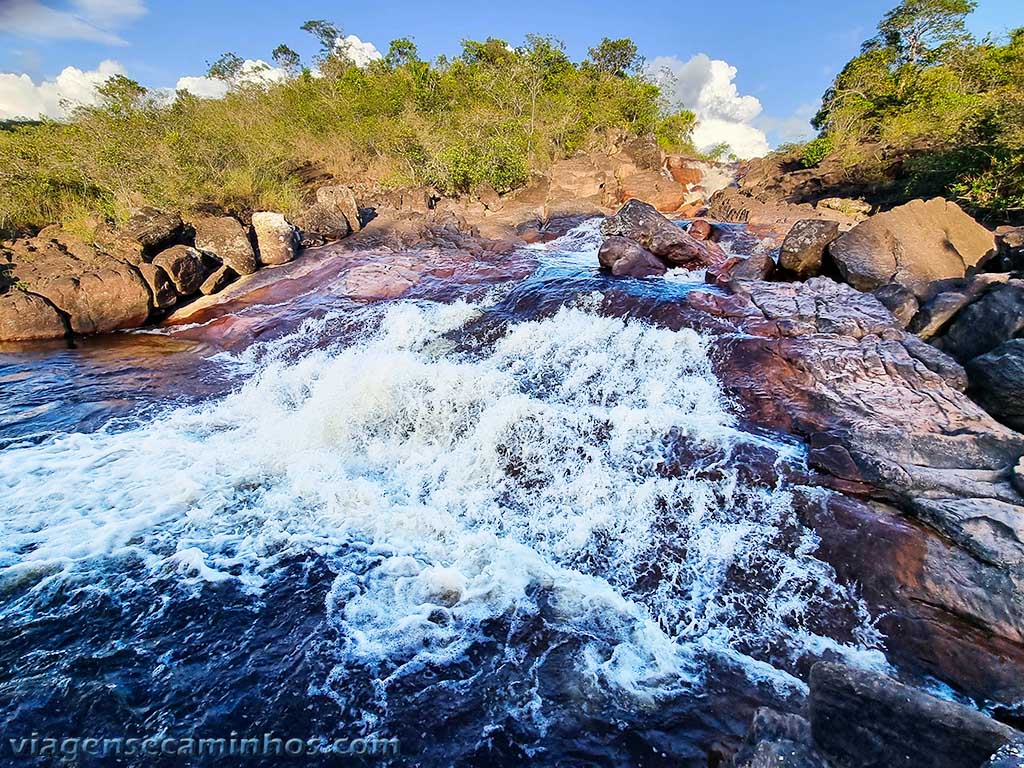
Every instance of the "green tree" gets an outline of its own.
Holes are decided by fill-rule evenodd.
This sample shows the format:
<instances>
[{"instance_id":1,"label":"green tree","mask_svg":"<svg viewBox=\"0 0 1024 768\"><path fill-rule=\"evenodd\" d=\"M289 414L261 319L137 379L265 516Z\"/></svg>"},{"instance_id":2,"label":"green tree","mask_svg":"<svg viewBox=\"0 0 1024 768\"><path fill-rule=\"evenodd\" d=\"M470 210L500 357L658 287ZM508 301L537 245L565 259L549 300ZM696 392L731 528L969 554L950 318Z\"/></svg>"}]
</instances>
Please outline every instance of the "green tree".
<instances>
[{"instance_id":1,"label":"green tree","mask_svg":"<svg viewBox=\"0 0 1024 768\"><path fill-rule=\"evenodd\" d=\"M332 56L336 49L338 41L343 38L343 30L331 22L324 20L310 20L301 25L300 29L312 35L319 42L321 49L321 55L326 58Z\"/></svg>"},{"instance_id":2,"label":"green tree","mask_svg":"<svg viewBox=\"0 0 1024 768\"><path fill-rule=\"evenodd\" d=\"M644 58L640 56L636 44L631 40L627 38L612 40L606 37L595 47L589 49L590 62L599 71L619 77L624 77L637 74L642 70L645 62Z\"/></svg>"},{"instance_id":3,"label":"green tree","mask_svg":"<svg viewBox=\"0 0 1024 768\"><path fill-rule=\"evenodd\" d=\"M404 66L417 62L419 62L418 49L414 42L409 38L399 38L391 41L388 51L384 58L385 64L392 69L397 67Z\"/></svg>"},{"instance_id":4,"label":"green tree","mask_svg":"<svg viewBox=\"0 0 1024 768\"><path fill-rule=\"evenodd\" d=\"M301 69L301 58L298 53L285 44L280 44L272 51L272 59L277 65L291 75L297 74Z\"/></svg>"},{"instance_id":5,"label":"green tree","mask_svg":"<svg viewBox=\"0 0 1024 768\"><path fill-rule=\"evenodd\" d=\"M966 27L966 17L976 9L976 0L904 0L901 4L887 13L879 24L877 36L864 44L866 49L886 47L896 51L898 63L916 66L932 59L940 49L950 44L963 43L969 38Z\"/></svg>"},{"instance_id":6,"label":"green tree","mask_svg":"<svg viewBox=\"0 0 1024 768\"><path fill-rule=\"evenodd\" d=\"M244 60L239 56L231 51L223 54L209 66L207 75L212 78L228 82L235 81L241 73L244 65Z\"/></svg>"}]
</instances>

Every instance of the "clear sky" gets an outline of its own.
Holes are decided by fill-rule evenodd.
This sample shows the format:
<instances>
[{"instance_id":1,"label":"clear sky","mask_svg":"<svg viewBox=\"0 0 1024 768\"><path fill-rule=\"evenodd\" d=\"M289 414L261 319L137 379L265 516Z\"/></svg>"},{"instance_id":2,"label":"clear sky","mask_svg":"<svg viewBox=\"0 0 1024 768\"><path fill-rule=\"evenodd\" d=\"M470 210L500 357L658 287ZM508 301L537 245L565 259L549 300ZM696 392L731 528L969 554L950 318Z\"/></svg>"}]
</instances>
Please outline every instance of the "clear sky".
<instances>
[{"instance_id":1,"label":"clear sky","mask_svg":"<svg viewBox=\"0 0 1024 768\"><path fill-rule=\"evenodd\" d=\"M313 54L314 42L297 28L307 19L324 18L383 51L394 37L412 36L424 57L458 53L460 39L496 36L517 44L530 32L552 35L564 41L571 56L578 59L601 37L632 37L648 60L673 70L683 81L678 95L710 121L719 120L726 132L741 130L728 122L764 131L772 144L809 132L806 121L839 68L856 53L883 13L897 0L726 0L701 4L664 0L633 2L594 0L514 0L510 2L396 0L371 3L343 3L326 0L275 0L271 2L232 2L217 0L0 0L0 74L0 117L35 109L55 112L58 99L77 95L105 60L103 72L120 71L150 87L176 87L181 77L202 75L211 61L224 51L234 51L244 58L269 60L270 50L283 41L305 55ZM1002 32L1024 25L1024 0L982 0L970 23L975 33ZM757 140L755 136L737 134L737 141ZM57 79L67 66L79 69Z\"/></svg>"}]
</instances>

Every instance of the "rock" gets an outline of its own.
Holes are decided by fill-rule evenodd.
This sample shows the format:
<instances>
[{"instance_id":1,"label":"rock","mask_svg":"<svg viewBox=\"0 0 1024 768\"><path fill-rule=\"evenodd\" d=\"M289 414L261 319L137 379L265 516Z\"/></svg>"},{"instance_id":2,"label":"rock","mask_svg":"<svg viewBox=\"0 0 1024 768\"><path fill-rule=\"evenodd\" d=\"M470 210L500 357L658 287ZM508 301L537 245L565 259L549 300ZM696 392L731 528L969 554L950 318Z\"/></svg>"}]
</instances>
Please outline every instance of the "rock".
<instances>
[{"instance_id":1,"label":"rock","mask_svg":"<svg viewBox=\"0 0 1024 768\"><path fill-rule=\"evenodd\" d=\"M56 228L51 228L46 236L15 241L10 247L13 277L30 292L43 297L66 316L72 331L81 334L101 333L140 326L148 319L151 303L150 292L138 270L132 265L98 250L94 246Z\"/></svg>"},{"instance_id":2,"label":"rock","mask_svg":"<svg viewBox=\"0 0 1024 768\"><path fill-rule=\"evenodd\" d=\"M182 243L187 239L188 232L179 213L162 211L152 207L144 207L135 211L121 230L120 235L139 244L146 255L152 255L172 245Z\"/></svg>"},{"instance_id":3,"label":"rock","mask_svg":"<svg viewBox=\"0 0 1024 768\"><path fill-rule=\"evenodd\" d=\"M635 241L619 236L613 236L605 239L599 251L598 256L601 267L616 276L645 277L664 274L668 269L658 258Z\"/></svg>"},{"instance_id":4,"label":"rock","mask_svg":"<svg viewBox=\"0 0 1024 768\"><path fill-rule=\"evenodd\" d=\"M965 362L994 349L1024 330L1024 281L1011 281L990 290L961 311L949 326L944 336L937 342L943 350L961 362Z\"/></svg>"},{"instance_id":5,"label":"rock","mask_svg":"<svg viewBox=\"0 0 1024 768\"><path fill-rule=\"evenodd\" d=\"M282 214L273 212L257 212L252 215L252 224L258 250L258 259L260 263L268 265L280 265L292 261L296 255L297 238L295 229L285 218Z\"/></svg>"},{"instance_id":6,"label":"rock","mask_svg":"<svg viewBox=\"0 0 1024 768\"><path fill-rule=\"evenodd\" d=\"M622 236L637 242L663 261L690 269L709 266L726 258L725 254L716 243L699 241L692 237L675 224L657 212L652 205L634 199L626 203L616 215L605 220L600 227L605 236Z\"/></svg>"},{"instance_id":7,"label":"rock","mask_svg":"<svg viewBox=\"0 0 1024 768\"><path fill-rule=\"evenodd\" d=\"M830 253L845 280L859 290L869 291L892 282L903 284L920 297L926 296L928 284L936 280L965 276L968 270L983 264L994 252L993 235L955 205L939 197L928 201L916 200L863 222L831 244Z\"/></svg>"},{"instance_id":8,"label":"rock","mask_svg":"<svg viewBox=\"0 0 1024 768\"><path fill-rule=\"evenodd\" d=\"M218 261L229 267L238 275L247 275L255 273L258 267L254 250L247 234L240 222L229 216L222 217L204 217L192 222L195 229L195 247L199 250L214 256Z\"/></svg>"},{"instance_id":9,"label":"rock","mask_svg":"<svg viewBox=\"0 0 1024 768\"><path fill-rule=\"evenodd\" d=\"M872 293L893 315L897 320L902 328L907 328L918 314L919 306L917 298L909 289L897 283L893 283L876 288Z\"/></svg>"},{"instance_id":10,"label":"rock","mask_svg":"<svg viewBox=\"0 0 1024 768\"><path fill-rule=\"evenodd\" d=\"M316 193L317 202L341 213L346 219L351 233L359 232L362 228L360 220L358 205L353 190L349 187L341 185L332 185L319 188Z\"/></svg>"},{"instance_id":11,"label":"rock","mask_svg":"<svg viewBox=\"0 0 1024 768\"><path fill-rule=\"evenodd\" d=\"M669 212L678 210L686 202L686 190L677 182L670 178L666 178L660 171L651 170L637 172L621 180L620 202L636 199L648 202L658 210Z\"/></svg>"},{"instance_id":12,"label":"rock","mask_svg":"<svg viewBox=\"0 0 1024 768\"><path fill-rule=\"evenodd\" d=\"M926 303L921 306L910 326L910 330L925 340L933 338L943 330L946 326L972 299L966 292L942 292Z\"/></svg>"},{"instance_id":13,"label":"rock","mask_svg":"<svg viewBox=\"0 0 1024 768\"><path fill-rule=\"evenodd\" d=\"M746 257L730 257L724 261L714 264L707 269L706 282L728 287L733 281L752 281L767 280L775 270L775 263L771 256L763 252L759 252Z\"/></svg>"},{"instance_id":14,"label":"rock","mask_svg":"<svg viewBox=\"0 0 1024 768\"><path fill-rule=\"evenodd\" d=\"M1011 472L1011 485L1024 497L1024 457L1022 457L1012 469Z\"/></svg>"},{"instance_id":15,"label":"rock","mask_svg":"<svg viewBox=\"0 0 1024 768\"><path fill-rule=\"evenodd\" d=\"M1023 736L1012 728L962 705L939 699L880 674L820 661L811 669L809 709L812 735L815 744L826 756L839 764L869 768L921 768L962 768L982 765L997 750Z\"/></svg>"},{"instance_id":16,"label":"rock","mask_svg":"<svg viewBox=\"0 0 1024 768\"><path fill-rule=\"evenodd\" d=\"M768 708L761 708L756 710L743 744L735 756L733 764L738 768L828 768L827 761L814 749L809 721L800 716L783 714Z\"/></svg>"},{"instance_id":17,"label":"rock","mask_svg":"<svg viewBox=\"0 0 1024 768\"><path fill-rule=\"evenodd\" d=\"M997 230L996 235L998 268L1005 271L1024 271L1024 227L1005 227Z\"/></svg>"},{"instance_id":18,"label":"rock","mask_svg":"<svg viewBox=\"0 0 1024 768\"><path fill-rule=\"evenodd\" d=\"M207 276L207 271L200 252L194 248L182 245L176 245L160 253L154 258L152 263L163 270L173 283L178 294L183 297L188 297L196 293Z\"/></svg>"},{"instance_id":19,"label":"rock","mask_svg":"<svg viewBox=\"0 0 1024 768\"><path fill-rule=\"evenodd\" d=\"M783 200L767 202L757 197L749 195L734 187L726 187L714 193L709 200L709 217L720 221L748 223L754 225L775 225L787 229L799 221L809 219L819 219L839 222L841 231L852 228L861 221L860 217L850 216L838 211L814 207L808 204L795 204Z\"/></svg>"},{"instance_id":20,"label":"rock","mask_svg":"<svg viewBox=\"0 0 1024 768\"><path fill-rule=\"evenodd\" d=\"M637 168L641 170L659 170L663 165L665 159L655 136L648 134L633 138L627 141L623 148L623 153L629 157Z\"/></svg>"},{"instance_id":21,"label":"rock","mask_svg":"<svg viewBox=\"0 0 1024 768\"><path fill-rule=\"evenodd\" d=\"M665 165L670 174L675 181L685 187L701 184L704 178L704 174L697 161L678 155L669 155L666 159Z\"/></svg>"},{"instance_id":22,"label":"rock","mask_svg":"<svg viewBox=\"0 0 1024 768\"><path fill-rule=\"evenodd\" d=\"M847 198L831 197L821 199L816 203L816 207L837 211L852 216L868 217L872 213L873 207L865 201L857 199Z\"/></svg>"},{"instance_id":23,"label":"rock","mask_svg":"<svg viewBox=\"0 0 1024 768\"><path fill-rule=\"evenodd\" d=\"M992 350L969 361L966 365L970 383L971 394L985 409L1003 423L1019 431L1024 431L1024 339L1013 339Z\"/></svg>"},{"instance_id":24,"label":"rock","mask_svg":"<svg viewBox=\"0 0 1024 768\"><path fill-rule=\"evenodd\" d=\"M204 295L211 295L220 292L238 277L237 273L226 264L212 272L201 285L199 289L200 293Z\"/></svg>"},{"instance_id":25,"label":"rock","mask_svg":"<svg viewBox=\"0 0 1024 768\"><path fill-rule=\"evenodd\" d=\"M316 194L316 202L304 212L299 221L300 226L307 232L313 232L332 240L338 240L352 233L360 231L361 227L358 207L354 193L350 187L339 185L331 185L318 188Z\"/></svg>"},{"instance_id":26,"label":"rock","mask_svg":"<svg viewBox=\"0 0 1024 768\"><path fill-rule=\"evenodd\" d=\"M174 284L162 268L151 263L140 263L137 268L150 291L154 308L161 309L166 309L176 304L179 297Z\"/></svg>"},{"instance_id":27,"label":"rock","mask_svg":"<svg viewBox=\"0 0 1024 768\"><path fill-rule=\"evenodd\" d=\"M543 207L552 202L576 201L599 206L613 205L619 197L619 184L613 164L608 157L592 153L556 162L549 168L547 180L537 179L526 188L517 191L511 198L517 203L533 203Z\"/></svg>"},{"instance_id":28,"label":"rock","mask_svg":"<svg viewBox=\"0 0 1024 768\"><path fill-rule=\"evenodd\" d=\"M1003 746L998 750L982 768L1024 768L1024 742L1018 742Z\"/></svg>"},{"instance_id":29,"label":"rock","mask_svg":"<svg viewBox=\"0 0 1024 768\"><path fill-rule=\"evenodd\" d=\"M707 240L711 239L713 232L713 228L710 222L705 219L696 219L689 224L687 231L691 236L698 240Z\"/></svg>"},{"instance_id":30,"label":"rock","mask_svg":"<svg viewBox=\"0 0 1024 768\"><path fill-rule=\"evenodd\" d=\"M827 248L839 235L839 223L818 219L807 219L796 222L783 243L779 258L779 266L802 279L815 276L820 273Z\"/></svg>"},{"instance_id":31,"label":"rock","mask_svg":"<svg viewBox=\"0 0 1024 768\"><path fill-rule=\"evenodd\" d=\"M12 289L0 295L0 342L23 342L62 338L70 332L64 319L53 305L42 297L22 290Z\"/></svg>"}]
</instances>

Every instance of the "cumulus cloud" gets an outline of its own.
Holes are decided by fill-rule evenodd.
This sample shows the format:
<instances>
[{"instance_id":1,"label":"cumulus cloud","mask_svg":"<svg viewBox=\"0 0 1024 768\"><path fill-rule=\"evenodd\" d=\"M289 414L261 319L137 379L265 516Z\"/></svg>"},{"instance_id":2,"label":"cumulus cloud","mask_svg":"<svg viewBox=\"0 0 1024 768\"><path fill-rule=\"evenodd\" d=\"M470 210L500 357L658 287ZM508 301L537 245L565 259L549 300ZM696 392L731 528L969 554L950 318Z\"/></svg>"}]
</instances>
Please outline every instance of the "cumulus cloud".
<instances>
[{"instance_id":1,"label":"cumulus cloud","mask_svg":"<svg viewBox=\"0 0 1024 768\"><path fill-rule=\"evenodd\" d=\"M372 42L364 41L354 35L348 35L347 37L339 38L336 44L337 48L342 52L357 66L361 68L366 66L373 61L379 60L384 57Z\"/></svg>"},{"instance_id":2,"label":"cumulus cloud","mask_svg":"<svg viewBox=\"0 0 1024 768\"><path fill-rule=\"evenodd\" d=\"M777 143L793 143L806 141L814 137L815 133L810 122L819 109L819 104L803 104L792 115L785 117L763 116L757 120L758 127L765 131Z\"/></svg>"},{"instance_id":3,"label":"cumulus cloud","mask_svg":"<svg viewBox=\"0 0 1024 768\"><path fill-rule=\"evenodd\" d=\"M146 10L143 0L74 0L68 10L58 9L37 0L0 0L0 34L55 39L78 39L110 45L122 45L126 43L115 31L145 14Z\"/></svg>"},{"instance_id":4,"label":"cumulus cloud","mask_svg":"<svg viewBox=\"0 0 1024 768\"><path fill-rule=\"evenodd\" d=\"M695 111L698 121L694 131L694 141L699 150L706 151L722 143L728 144L734 154L745 159L766 154L769 150L767 135L752 122L762 113L762 105L756 97L740 94L734 81L738 70L723 60L714 60L702 52L685 61L675 57L656 57L648 67L675 105Z\"/></svg>"},{"instance_id":5,"label":"cumulus cloud","mask_svg":"<svg viewBox=\"0 0 1024 768\"><path fill-rule=\"evenodd\" d=\"M114 75L125 74L124 68L117 61L107 60L100 63L96 70L83 71L75 67L66 67L56 78L36 84L27 74L0 73L0 119L49 117L54 118L65 118L76 106L96 104L97 98L97 87Z\"/></svg>"},{"instance_id":6,"label":"cumulus cloud","mask_svg":"<svg viewBox=\"0 0 1024 768\"><path fill-rule=\"evenodd\" d=\"M211 99L222 98L229 91L229 83L223 80L204 76L183 76L176 82L175 91L186 91L198 97ZM287 72L281 68L274 67L262 60L244 60L236 84L268 84L285 80L288 76Z\"/></svg>"}]
</instances>

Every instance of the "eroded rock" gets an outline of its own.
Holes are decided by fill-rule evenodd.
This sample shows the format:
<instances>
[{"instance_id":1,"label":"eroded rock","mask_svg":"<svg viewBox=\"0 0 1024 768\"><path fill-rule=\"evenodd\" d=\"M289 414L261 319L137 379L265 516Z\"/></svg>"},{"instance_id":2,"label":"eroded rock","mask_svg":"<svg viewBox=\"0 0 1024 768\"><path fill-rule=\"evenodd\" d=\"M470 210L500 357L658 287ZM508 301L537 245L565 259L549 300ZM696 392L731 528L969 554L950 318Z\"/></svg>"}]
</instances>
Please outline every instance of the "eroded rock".
<instances>
[{"instance_id":1,"label":"eroded rock","mask_svg":"<svg viewBox=\"0 0 1024 768\"><path fill-rule=\"evenodd\" d=\"M247 233L241 223L229 216L221 217L206 217L195 220L193 224L195 231L195 248L209 254L239 275L247 275L255 273L258 268L256 257Z\"/></svg>"},{"instance_id":2,"label":"eroded rock","mask_svg":"<svg viewBox=\"0 0 1024 768\"><path fill-rule=\"evenodd\" d=\"M53 305L42 297L18 289L14 289L0 295L0 342L25 342L60 338L66 336L69 330L64 319Z\"/></svg>"},{"instance_id":3,"label":"eroded rock","mask_svg":"<svg viewBox=\"0 0 1024 768\"><path fill-rule=\"evenodd\" d=\"M255 212L252 217L252 225L256 240L258 251L258 259L262 264L271 265L278 265L285 264L293 260L297 253L297 234L295 229L285 218L282 214L273 212Z\"/></svg>"},{"instance_id":4,"label":"eroded rock","mask_svg":"<svg viewBox=\"0 0 1024 768\"><path fill-rule=\"evenodd\" d=\"M163 270L173 283L178 294L183 297L191 296L197 292L208 274L201 253L194 248L182 245L176 245L158 254L153 260L152 264Z\"/></svg>"},{"instance_id":5,"label":"eroded rock","mask_svg":"<svg viewBox=\"0 0 1024 768\"><path fill-rule=\"evenodd\" d=\"M600 228L606 237L619 236L633 240L667 263L688 268L705 267L726 259L725 252L714 242L696 240L680 227L663 216L650 204L634 199L626 203L615 216L605 219Z\"/></svg>"}]
</instances>

